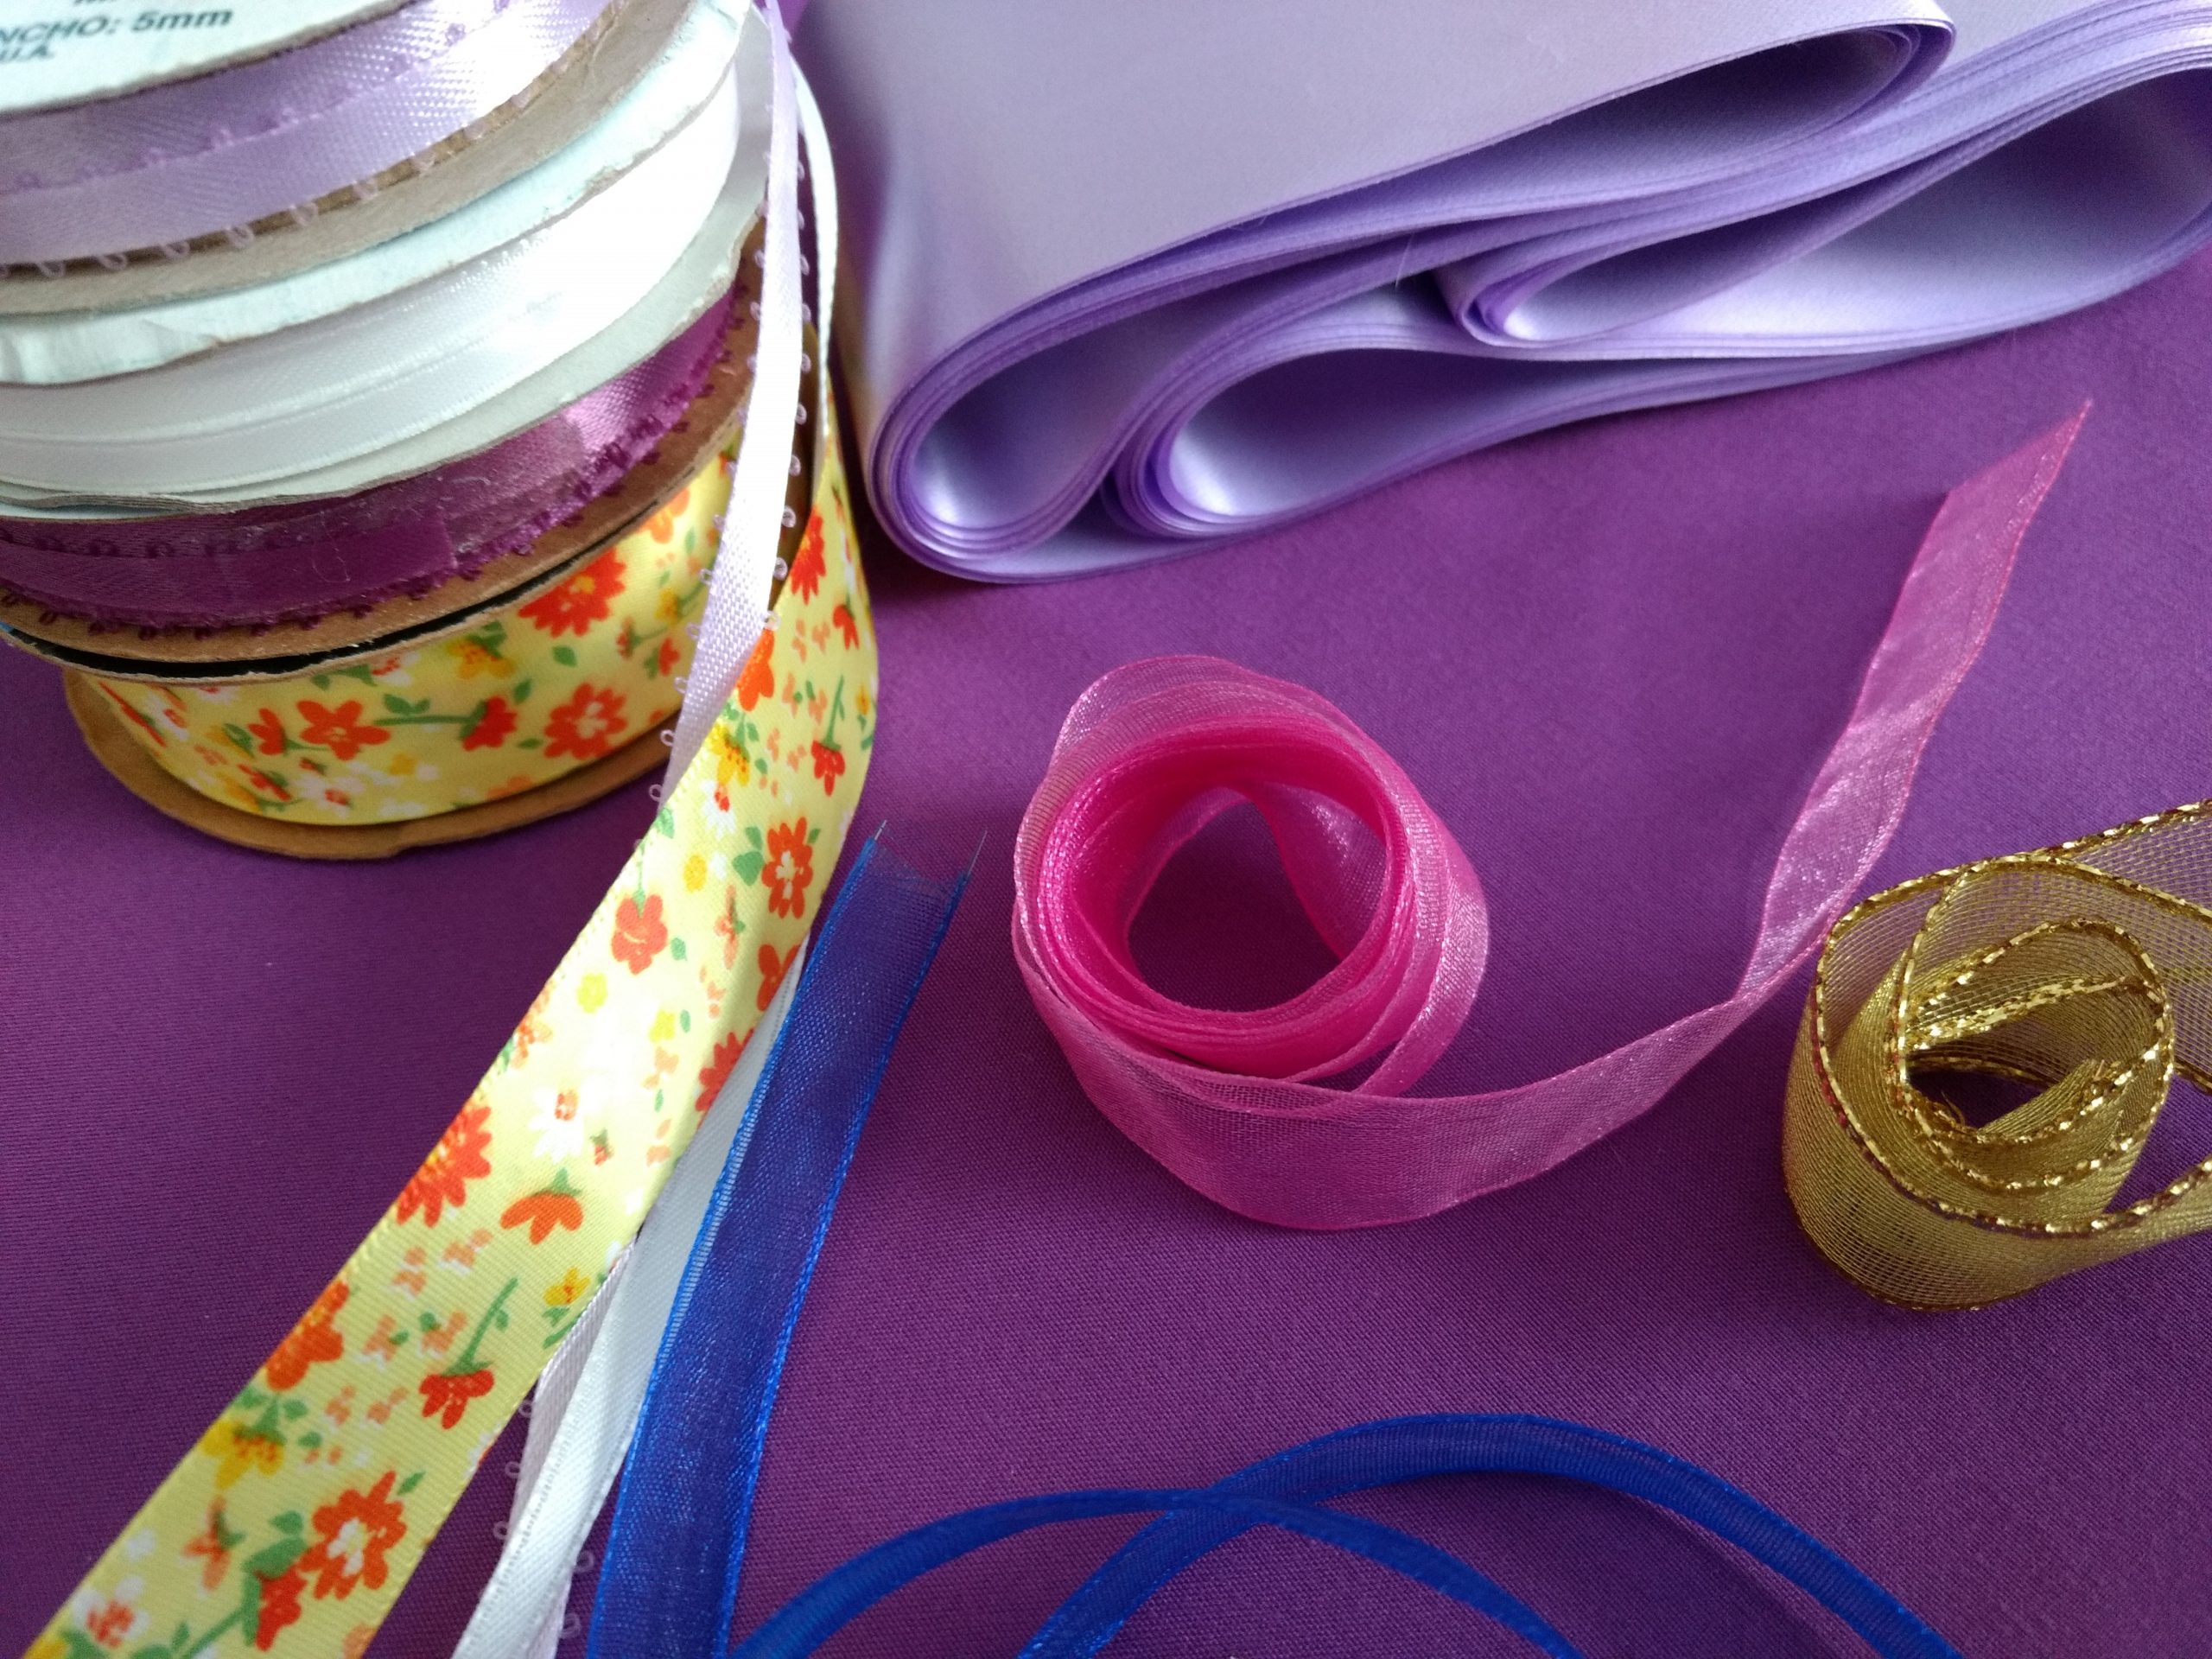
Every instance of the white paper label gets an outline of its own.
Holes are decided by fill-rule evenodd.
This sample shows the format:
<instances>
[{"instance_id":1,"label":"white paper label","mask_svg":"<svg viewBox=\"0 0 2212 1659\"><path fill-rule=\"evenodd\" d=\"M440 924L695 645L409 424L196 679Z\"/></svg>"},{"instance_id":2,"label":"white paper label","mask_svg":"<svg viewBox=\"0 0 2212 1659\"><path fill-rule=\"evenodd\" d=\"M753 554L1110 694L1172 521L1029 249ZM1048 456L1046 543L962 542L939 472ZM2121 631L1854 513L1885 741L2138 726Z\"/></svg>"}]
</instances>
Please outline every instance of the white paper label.
<instances>
[{"instance_id":1,"label":"white paper label","mask_svg":"<svg viewBox=\"0 0 2212 1659\"><path fill-rule=\"evenodd\" d=\"M0 0L0 115L47 106L84 102L264 55L397 8L404 0Z\"/></svg>"}]
</instances>

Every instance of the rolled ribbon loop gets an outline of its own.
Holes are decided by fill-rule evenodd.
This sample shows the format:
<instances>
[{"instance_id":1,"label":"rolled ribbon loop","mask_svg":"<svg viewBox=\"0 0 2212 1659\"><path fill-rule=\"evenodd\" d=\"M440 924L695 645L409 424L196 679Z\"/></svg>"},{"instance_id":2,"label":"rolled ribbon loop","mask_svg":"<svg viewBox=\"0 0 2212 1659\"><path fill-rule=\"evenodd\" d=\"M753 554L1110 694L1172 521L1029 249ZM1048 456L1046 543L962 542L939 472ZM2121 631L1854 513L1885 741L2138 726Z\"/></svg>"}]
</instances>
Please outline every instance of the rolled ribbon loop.
<instances>
[{"instance_id":1,"label":"rolled ribbon loop","mask_svg":"<svg viewBox=\"0 0 2212 1659\"><path fill-rule=\"evenodd\" d=\"M2018 1294L2051 1278L2212 1227L2212 1158L2122 1201L2175 1079L2212 1092L2212 803L2199 803L2037 852L1993 859L1913 880L1864 902L1837 922L1822 950L1792 1064L1785 1127L1784 1167L1790 1196L1808 1236L1838 1268L1880 1298L1925 1308L1974 1306ZM2028 1098L1982 1124L1936 1092L1943 1075L1974 1075L2033 1090Z\"/></svg>"},{"instance_id":2,"label":"rolled ribbon loop","mask_svg":"<svg viewBox=\"0 0 2212 1659\"><path fill-rule=\"evenodd\" d=\"M518 551L614 486L683 423L724 353L738 296L715 306L650 358L535 426L482 453L350 496L221 513L121 518L0 517L0 589L94 622L152 627L219 627L305 620L474 575L498 558Z\"/></svg>"},{"instance_id":3,"label":"rolled ribbon loop","mask_svg":"<svg viewBox=\"0 0 2212 1659\"><path fill-rule=\"evenodd\" d=\"M1024 915L1033 924L1015 935L1025 975L1052 988L1090 1023L1220 1070L1304 1083L1336 1075L1382 1056L1357 1093L1379 1094L1411 1084L1441 1055L1472 1007L1488 948L1487 917L1478 878L1451 833L1391 757L1339 711L1311 691L1212 658L1182 657L1143 661L1111 672L1084 692L1068 718L1046 779L1025 819L1016 855ZM1177 1003L1145 984L1128 948L1130 925L1160 871L1178 850L1240 799L1255 805L1269 825L1300 902L1341 961L1306 993L1255 1015L1227 1014Z\"/></svg>"},{"instance_id":4,"label":"rolled ribbon loop","mask_svg":"<svg viewBox=\"0 0 2212 1659\"><path fill-rule=\"evenodd\" d=\"M1393 761L1347 717L1313 693L1211 658L1161 658L1109 672L1076 702L1016 839L1014 950L1033 998L1090 1098L1130 1138L1192 1187L1241 1214L1281 1224L1331 1230L1411 1219L1545 1172L1650 1107L1809 957L1894 833L1925 741L1987 637L2020 540L2074 440L2079 416L1955 490L1929 531L1847 721L1783 842L1745 971L1730 997L1554 1077L1486 1094L1432 1098L1403 1094L1442 1053L1465 1020L1478 988L1489 932L1478 882L1447 830ZM1192 1008L1147 986L1128 949L1129 925L1166 861L1211 818L1242 798L1268 820L1301 905L1341 961L1308 990L1274 1007L1248 1013ZM1319 1083L1372 1062L1373 1072L1349 1090Z\"/></svg>"},{"instance_id":5,"label":"rolled ribbon loop","mask_svg":"<svg viewBox=\"0 0 2212 1659\"><path fill-rule=\"evenodd\" d=\"M308 217L324 197L353 186L369 194L378 175L483 124L574 50L622 0L418 0L290 49L124 95L0 118L0 263L57 263L181 245L293 209Z\"/></svg>"},{"instance_id":6,"label":"rolled ribbon loop","mask_svg":"<svg viewBox=\"0 0 2212 1659\"><path fill-rule=\"evenodd\" d=\"M1163 1518L1138 1534L1057 1610L1024 1652L1026 1659L1073 1659L1101 1651L1134 1611L1186 1567L1255 1526L1271 1525L1358 1554L1450 1596L1559 1659L1577 1659L1581 1651L1519 1599L1455 1557L1366 1517L1325 1507L1331 1499L1427 1476L1492 1471L1560 1477L1635 1497L1672 1512L1736 1546L1834 1614L1883 1659L1957 1659L1955 1649L1898 1600L1828 1548L1727 1482L1656 1448L1581 1425L1532 1416L1445 1414L1368 1422L1292 1448L1202 1489L1071 1492L982 1507L912 1530L845 1563L792 1599L735 1650L736 1659L804 1659L870 1606L932 1569L998 1541L1049 1524L1100 1516L1163 1510Z\"/></svg>"}]
</instances>

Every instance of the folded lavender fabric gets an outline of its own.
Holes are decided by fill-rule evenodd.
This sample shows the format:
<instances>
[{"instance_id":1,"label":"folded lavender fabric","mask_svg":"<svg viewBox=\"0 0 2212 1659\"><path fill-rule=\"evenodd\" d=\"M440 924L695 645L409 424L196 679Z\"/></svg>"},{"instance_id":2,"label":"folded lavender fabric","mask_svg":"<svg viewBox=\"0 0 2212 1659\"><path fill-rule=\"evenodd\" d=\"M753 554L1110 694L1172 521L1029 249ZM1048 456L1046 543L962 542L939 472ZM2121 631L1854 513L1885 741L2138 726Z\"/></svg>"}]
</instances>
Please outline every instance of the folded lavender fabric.
<instances>
[{"instance_id":1,"label":"folded lavender fabric","mask_svg":"<svg viewBox=\"0 0 2212 1659\"><path fill-rule=\"evenodd\" d=\"M1826 376L2051 316L2111 296L2176 263L2212 232L2212 5L2153 0L1399 0L1351 10L1323 0L814 1L798 41L839 155L855 317L844 339L876 509L895 537L931 564L988 580L1045 579L1161 556L1304 514L1454 454L1575 418Z\"/></svg>"}]
</instances>

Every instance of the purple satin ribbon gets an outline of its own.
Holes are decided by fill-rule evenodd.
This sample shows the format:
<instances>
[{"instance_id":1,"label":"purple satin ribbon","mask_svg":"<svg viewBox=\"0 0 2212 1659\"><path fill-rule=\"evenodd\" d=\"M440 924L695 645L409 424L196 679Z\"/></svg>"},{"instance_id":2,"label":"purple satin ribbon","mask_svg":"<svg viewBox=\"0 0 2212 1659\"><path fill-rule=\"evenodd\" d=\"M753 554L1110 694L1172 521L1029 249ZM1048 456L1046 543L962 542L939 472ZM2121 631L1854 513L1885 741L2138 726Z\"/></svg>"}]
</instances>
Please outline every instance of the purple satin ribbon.
<instances>
[{"instance_id":1,"label":"purple satin ribbon","mask_svg":"<svg viewBox=\"0 0 2212 1659\"><path fill-rule=\"evenodd\" d=\"M272 56L124 96L0 119L0 264L48 264L180 245L291 209L302 213L334 191L360 185L491 116L556 64L618 0L416 0L397 11Z\"/></svg>"},{"instance_id":2,"label":"purple satin ribbon","mask_svg":"<svg viewBox=\"0 0 2212 1659\"><path fill-rule=\"evenodd\" d=\"M304 620L474 575L493 559L517 551L612 487L677 428L721 356L731 311L719 304L650 359L547 420L484 453L350 497L215 515L125 520L0 520L0 588L60 612L111 625L156 627L218 627Z\"/></svg>"}]
</instances>

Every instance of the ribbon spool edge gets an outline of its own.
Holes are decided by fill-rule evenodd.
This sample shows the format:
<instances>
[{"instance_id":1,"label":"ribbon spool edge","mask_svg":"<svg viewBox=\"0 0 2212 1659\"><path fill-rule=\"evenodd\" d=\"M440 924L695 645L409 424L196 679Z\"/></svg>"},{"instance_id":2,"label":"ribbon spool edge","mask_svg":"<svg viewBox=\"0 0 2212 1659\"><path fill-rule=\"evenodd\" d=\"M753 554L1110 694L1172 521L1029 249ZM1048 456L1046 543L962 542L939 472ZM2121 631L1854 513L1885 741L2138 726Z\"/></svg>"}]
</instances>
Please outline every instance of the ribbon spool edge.
<instances>
[{"instance_id":1,"label":"ribbon spool edge","mask_svg":"<svg viewBox=\"0 0 2212 1659\"><path fill-rule=\"evenodd\" d=\"M117 250L130 262L111 271L92 257L70 261L58 277L21 270L0 276L0 318L142 305L245 287L357 253L420 227L502 186L583 136L612 103L642 79L673 39L688 8L685 0L616 0L601 22L541 75L528 92L487 114L481 136L453 135L423 153L429 163L417 171L413 157L372 178L340 187L317 200L317 214L302 225L284 212L252 221L253 236L241 247L219 229L193 239L188 255L173 260L154 249Z\"/></svg>"},{"instance_id":2,"label":"ribbon spool edge","mask_svg":"<svg viewBox=\"0 0 2212 1659\"><path fill-rule=\"evenodd\" d=\"M337 610L312 619L206 631L183 627L154 630L94 623L0 589L0 626L22 649L61 666L115 677L174 678L220 677L226 666L245 676L257 663L310 658L332 661L380 654L402 632L410 646L435 636L411 632L449 619L456 627L489 607L522 601L657 512L740 429L752 376L744 363L757 330L743 303L750 290L741 280L732 294L732 323L725 336L722 357L666 438L613 486L524 548L493 559L473 575L450 576L422 594L379 599L363 611ZM297 634L309 630L326 631L304 650Z\"/></svg>"},{"instance_id":3,"label":"ribbon spool edge","mask_svg":"<svg viewBox=\"0 0 2212 1659\"><path fill-rule=\"evenodd\" d=\"M409 819L355 825L315 824L250 814L200 792L162 767L98 690L98 677L65 664L63 696L86 746L106 770L130 792L163 815L231 844L295 858L330 861L377 861L411 849L491 836L585 805L662 766L677 716L673 713L605 757L515 794ZM793 562L823 469L823 444L828 424L817 415L814 380L802 383L802 406L810 416L791 452L798 462L785 496L797 520L779 537L779 556L786 570ZM586 549L524 590L505 595L407 643L410 650L467 629L491 609L505 610L557 585L623 539L627 530ZM783 599L783 577L772 587L772 607ZM809 351L819 351L810 327L804 334Z\"/></svg>"},{"instance_id":4,"label":"ribbon spool edge","mask_svg":"<svg viewBox=\"0 0 2212 1659\"><path fill-rule=\"evenodd\" d=\"M111 776L139 800L175 821L223 842L264 853L314 861L353 861L381 860L416 849L480 838L537 822L588 804L649 773L665 762L663 734L673 729L673 715L603 758L526 791L425 817L378 824L318 825L257 817L201 795L163 770L138 743L83 674L66 670L63 677L64 700L89 750Z\"/></svg>"},{"instance_id":5,"label":"ribbon spool edge","mask_svg":"<svg viewBox=\"0 0 2212 1659\"><path fill-rule=\"evenodd\" d=\"M82 96L36 99L0 110L0 120L86 105L113 102L145 92L216 74L325 40L386 16L403 9L410 0L358 0L339 17L324 19L285 37L200 60L186 59L168 67L105 86Z\"/></svg>"}]
</instances>

